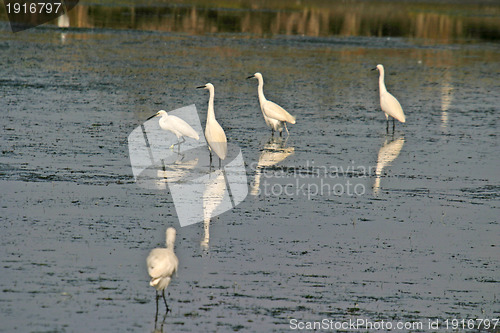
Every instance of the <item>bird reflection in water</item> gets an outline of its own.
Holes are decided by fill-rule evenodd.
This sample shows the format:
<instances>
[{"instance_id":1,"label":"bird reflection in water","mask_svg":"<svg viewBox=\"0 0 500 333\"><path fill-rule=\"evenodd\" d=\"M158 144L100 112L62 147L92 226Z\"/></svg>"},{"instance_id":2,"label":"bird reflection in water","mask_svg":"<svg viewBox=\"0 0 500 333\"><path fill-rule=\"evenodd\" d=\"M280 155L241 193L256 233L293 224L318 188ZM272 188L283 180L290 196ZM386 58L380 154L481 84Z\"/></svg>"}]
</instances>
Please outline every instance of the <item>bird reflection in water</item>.
<instances>
[{"instance_id":1,"label":"bird reflection in water","mask_svg":"<svg viewBox=\"0 0 500 333\"><path fill-rule=\"evenodd\" d=\"M164 325L166 320L167 314L168 313L165 313L162 318L161 322L158 322L157 314L155 317L155 325L153 333L164 333Z\"/></svg>"},{"instance_id":2,"label":"bird reflection in water","mask_svg":"<svg viewBox=\"0 0 500 333\"><path fill-rule=\"evenodd\" d=\"M441 87L441 127L444 132L448 126L448 111L452 102L453 98L453 87L451 83L451 75L450 71L446 71L444 75L444 80Z\"/></svg>"},{"instance_id":3,"label":"bird reflection in water","mask_svg":"<svg viewBox=\"0 0 500 333\"><path fill-rule=\"evenodd\" d=\"M159 189L166 189L166 182L179 182L184 178L186 174L195 168L198 164L199 159L195 158L190 160L184 161L184 157L182 154L178 154L179 158L174 162L170 164L165 165L162 159L162 167L157 172L157 184Z\"/></svg>"},{"instance_id":4,"label":"bird reflection in water","mask_svg":"<svg viewBox=\"0 0 500 333\"><path fill-rule=\"evenodd\" d=\"M65 13L58 17L57 21L57 25L59 28L63 28L62 33L61 31L60 38L62 43L65 43L66 41L67 31L66 33L65 28L69 28L70 27L70 23L69 16Z\"/></svg>"},{"instance_id":5,"label":"bird reflection in water","mask_svg":"<svg viewBox=\"0 0 500 333\"><path fill-rule=\"evenodd\" d=\"M380 182L382 173L384 168L391 165L391 164L399 155L402 148L404 144L404 137L400 137L392 140L390 142L387 136L383 145L380 149L378 154L377 163L375 174L375 182L373 188L373 195L378 196L380 189Z\"/></svg>"},{"instance_id":6,"label":"bird reflection in water","mask_svg":"<svg viewBox=\"0 0 500 333\"><path fill-rule=\"evenodd\" d=\"M219 169L210 174L210 180L206 183L204 192L203 193L203 207L204 229L204 237L201 242L201 246L207 251L209 247L209 242L210 234L209 229L212 216L216 215L215 212L218 207L222 202L226 193L226 178L225 171Z\"/></svg>"},{"instance_id":7,"label":"bird reflection in water","mask_svg":"<svg viewBox=\"0 0 500 333\"><path fill-rule=\"evenodd\" d=\"M255 196L259 195L260 191L260 185L262 174L265 170L265 168L271 167L286 159L289 156L294 154L294 147L287 147L286 144L287 140L280 137L280 138L272 136L267 142L264 146L257 165L255 171L255 177L250 192L251 195Z\"/></svg>"}]
</instances>

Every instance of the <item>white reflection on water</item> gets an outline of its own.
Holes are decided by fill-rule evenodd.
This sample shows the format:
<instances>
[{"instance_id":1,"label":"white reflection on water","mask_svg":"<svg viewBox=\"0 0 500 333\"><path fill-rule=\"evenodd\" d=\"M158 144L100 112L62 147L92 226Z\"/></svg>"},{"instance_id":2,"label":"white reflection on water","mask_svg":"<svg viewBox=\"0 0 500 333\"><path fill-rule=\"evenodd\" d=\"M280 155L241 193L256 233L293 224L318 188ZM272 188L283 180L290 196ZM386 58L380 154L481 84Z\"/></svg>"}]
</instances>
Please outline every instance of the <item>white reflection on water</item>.
<instances>
[{"instance_id":1,"label":"white reflection on water","mask_svg":"<svg viewBox=\"0 0 500 333\"><path fill-rule=\"evenodd\" d=\"M185 178L187 174L193 170L198 164L199 159L197 158L186 161L183 161L184 156L180 153L178 158L175 162L168 165L164 165L162 160L163 165L162 169L157 171L157 176L158 178L156 183L158 189L166 189L167 187L166 182L178 182Z\"/></svg>"},{"instance_id":2,"label":"white reflection on water","mask_svg":"<svg viewBox=\"0 0 500 333\"><path fill-rule=\"evenodd\" d=\"M451 84L451 72L446 70L443 80L441 88L441 127L444 131L448 126L448 111L453 99L453 92L454 88Z\"/></svg>"},{"instance_id":3,"label":"white reflection on water","mask_svg":"<svg viewBox=\"0 0 500 333\"><path fill-rule=\"evenodd\" d=\"M60 28L66 28L70 27L70 21L69 16L65 13L57 18L57 26ZM61 42L62 43L64 44L66 41L67 32L61 32L60 36Z\"/></svg>"},{"instance_id":4,"label":"white reflection on water","mask_svg":"<svg viewBox=\"0 0 500 333\"><path fill-rule=\"evenodd\" d=\"M264 146L258 162L257 166L255 170L255 177L250 192L251 196L257 196L260 191L260 183L262 175L263 170L267 167L273 166L286 159L290 155L294 154L294 147L286 147L286 139L275 137L271 137L268 141Z\"/></svg>"},{"instance_id":5,"label":"white reflection on water","mask_svg":"<svg viewBox=\"0 0 500 333\"><path fill-rule=\"evenodd\" d=\"M205 191L203 193L203 204L204 226L204 237L201 243L202 247L208 249L210 235L209 231L211 218L219 205L221 204L224 198L226 191L226 181L225 172L222 170L215 170L210 176L211 179L206 183L205 187Z\"/></svg>"},{"instance_id":6,"label":"white reflection on water","mask_svg":"<svg viewBox=\"0 0 500 333\"><path fill-rule=\"evenodd\" d=\"M384 168L391 165L391 164L399 155L402 148L404 144L404 137L400 137L391 141L389 141L387 137L383 145L380 149L378 154L376 170L375 174L376 174L375 182L373 188L373 195L378 196L380 189L380 182L382 173Z\"/></svg>"}]
</instances>

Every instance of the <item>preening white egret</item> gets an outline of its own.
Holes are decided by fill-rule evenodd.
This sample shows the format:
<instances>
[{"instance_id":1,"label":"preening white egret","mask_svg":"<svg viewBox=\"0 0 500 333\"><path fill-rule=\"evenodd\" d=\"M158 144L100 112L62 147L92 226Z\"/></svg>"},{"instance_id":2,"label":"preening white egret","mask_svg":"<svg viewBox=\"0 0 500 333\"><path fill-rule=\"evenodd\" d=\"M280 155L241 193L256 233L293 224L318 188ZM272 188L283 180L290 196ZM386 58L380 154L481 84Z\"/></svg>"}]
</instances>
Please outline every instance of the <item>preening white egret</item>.
<instances>
[{"instance_id":1,"label":"preening white egret","mask_svg":"<svg viewBox=\"0 0 500 333\"><path fill-rule=\"evenodd\" d=\"M386 131L389 132L389 116L393 117L393 131L394 133L395 123L394 118L405 124L405 116L402 108L398 100L392 95L387 91L384 80L384 66L380 64L371 70L378 70L380 74L379 79L380 101L381 108L384 112L387 120Z\"/></svg>"},{"instance_id":2,"label":"preening white egret","mask_svg":"<svg viewBox=\"0 0 500 333\"><path fill-rule=\"evenodd\" d=\"M266 99L263 92L263 87L264 83L262 74L258 72L246 78L257 78L258 82L258 96L261 109L264 119L266 123L272 130L273 136L275 131L279 131L281 137L283 125L288 134L289 133L286 124L286 122L293 124L297 123L295 117L291 115L284 109L280 106L273 102Z\"/></svg>"},{"instance_id":3,"label":"preening white egret","mask_svg":"<svg viewBox=\"0 0 500 333\"><path fill-rule=\"evenodd\" d=\"M212 150L219 158L219 168L221 165L221 160L225 160L227 153L227 139L223 129L217 121L215 117L214 108L214 86L210 83L205 84L207 85L196 87L199 89L205 89L209 90L210 95L209 99L205 132L206 139L209 146L210 160L210 166L212 162Z\"/></svg>"},{"instance_id":4,"label":"preening white egret","mask_svg":"<svg viewBox=\"0 0 500 333\"><path fill-rule=\"evenodd\" d=\"M148 273L151 278L150 285L156 288L156 316L157 318L158 311L159 291L161 291L166 308L166 312L170 311L165 297L165 290L169 284L174 273L177 272L178 266L178 259L174 251L174 244L176 236L176 231L173 227L169 227L166 231L166 248L154 248L149 254L147 258L147 265Z\"/></svg>"},{"instance_id":5,"label":"preening white egret","mask_svg":"<svg viewBox=\"0 0 500 333\"><path fill-rule=\"evenodd\" d=\"M182 119L178 117L173 115L168 115L167 111L161 110L154 115L148 118L148 120L155 117L161 117L159 121L159 125L163 130L167 130L175 134L178 140L178 143L173 145L179 145L185 141L184 137L188 137L199 141L199 135L187 122ZM182 139L182 141L179 140Z\"/></svg>"}]
</instances>

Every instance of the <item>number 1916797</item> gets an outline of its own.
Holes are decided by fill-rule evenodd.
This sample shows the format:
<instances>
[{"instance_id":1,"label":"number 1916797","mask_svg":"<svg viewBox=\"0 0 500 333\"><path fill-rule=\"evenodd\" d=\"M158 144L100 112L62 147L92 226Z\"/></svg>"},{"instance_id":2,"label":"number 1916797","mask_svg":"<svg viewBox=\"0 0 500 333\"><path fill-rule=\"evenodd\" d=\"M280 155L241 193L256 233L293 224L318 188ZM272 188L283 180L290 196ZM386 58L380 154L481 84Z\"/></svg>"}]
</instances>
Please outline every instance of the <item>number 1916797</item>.
<instances>
[{"instance_id":1,"label":"number 1916797","mask_svg":"<svg viewBox=\"0 0 500 333\"><path fill-rule=\"evenodd\" d=\"M470 329L468 330L476 329L480 330L487 329L485 330L495 329L499 323L498 317L493 319L460 319L462 320L456 319L448 319L443 322L443 328L455 330L463 330Z\"/></svg>"},{"instance_id":2,"label":"number 1916797","mask_svg":"<svg viewBox=\"0 0 500 333\"><path fill-rule=\"evenodd\" d=\"M47 2L48 3L42 2L36 3L6 3L6 7L8 14L45 14L58 13L61 7L62 3L60 2L53 2L55 3Z\"/></svg>"}]
</instances>

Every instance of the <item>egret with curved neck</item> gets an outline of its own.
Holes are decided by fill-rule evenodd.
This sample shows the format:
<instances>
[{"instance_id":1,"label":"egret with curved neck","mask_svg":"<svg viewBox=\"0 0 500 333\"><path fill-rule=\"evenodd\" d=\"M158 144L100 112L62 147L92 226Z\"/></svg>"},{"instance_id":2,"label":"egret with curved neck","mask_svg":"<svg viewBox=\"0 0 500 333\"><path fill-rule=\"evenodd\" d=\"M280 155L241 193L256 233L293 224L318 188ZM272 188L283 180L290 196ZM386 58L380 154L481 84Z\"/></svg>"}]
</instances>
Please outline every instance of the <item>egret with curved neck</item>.
<instances>
[{"instance_id":1,"label":"egret with curved neck","mask_svg":"<svg viewBox=\"0 0 500 333\"><path fill-rule=\"evenodd\" d=\"M284 109L280 106L273 102L266 99L263 91L263 87L264 83L262 74L258 72L246 78L256 78L258 81L258 96L261 109L264 119L268 127L270 127L274 136L274 131L279 131L281 137L282 135L283 126L289 135L289 133L286 124L287 122L293 124L297 123L295 117L291 115Z\"/></svg>"},{"instance_id":2,"label":"egret with curved neck","mask_svg":"<svg viewBox=\"0 0 500 333\"><path fill-rule=\"evenodd\" d=\"M187 122L182 119L178 117L173 115L169 115L165 110L161 110L152 116L148 118L148 120L155 117L161 117L159 121L160 129L167 130L171 132L176 135L178 142L170 147L172 148L176 145L178 145L180 150L180 144L186 141L184 137L192 138L199 141L199 135ZM179 140L182 139L182 141Z\"/></svg>"},{"instance_id":3,"label":"egret with curved neck","mask_svg":"<svg viewBox=\"0 0 500 333\"><path fill-rule=\"evenodd\" d=\"M384 80L384 66L380 64L371 70L378 70L380 74L379 79L380 103L382 111L384 112L387 120L386 131L388 134L389 130L389 116L393 117L393 133L395 128L395 119L403 123L406 121L404 112L398 100L391 94L387 91Z\"/></svg>"},{"instance_id":4,"label":"egret with curved neck","mask_svg":"<svg viewBox=\"0 0 500 333\"><path fill-rule=\"evenodd\" d=\"M212 165L212 150L219 158L219 169L221 166L221 160L225 159L227 155L227 139L223 129L217 121L215 117L214 108L214 86L210 83L205 84L207 85L196 87L199 89L208 89L210 94L207 113L207 118L205 130L205 136L209 147L210 161L210 165Z\"/></svg>"}]
</instances>

